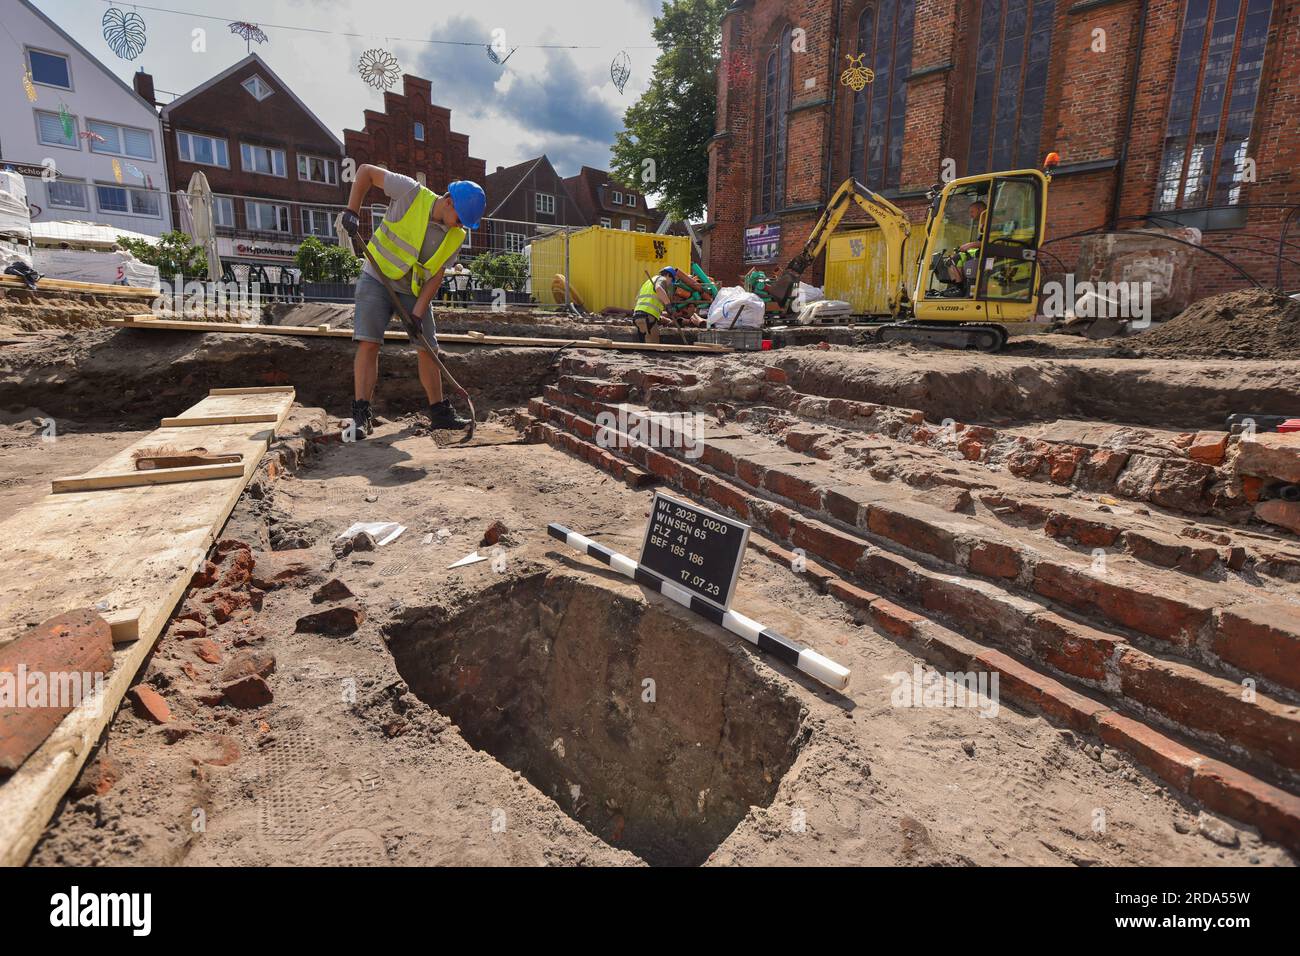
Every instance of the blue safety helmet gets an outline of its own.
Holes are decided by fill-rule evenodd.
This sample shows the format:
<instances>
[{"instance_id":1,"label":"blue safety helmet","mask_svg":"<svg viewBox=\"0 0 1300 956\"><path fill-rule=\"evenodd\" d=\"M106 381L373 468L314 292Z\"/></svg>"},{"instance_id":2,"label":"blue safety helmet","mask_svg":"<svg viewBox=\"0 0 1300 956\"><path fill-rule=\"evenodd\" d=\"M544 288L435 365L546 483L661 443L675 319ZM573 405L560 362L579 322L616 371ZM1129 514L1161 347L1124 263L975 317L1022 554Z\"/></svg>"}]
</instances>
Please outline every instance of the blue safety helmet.
<instances>
[{"instance_id":1,"label":"blue safety helmet","mask_svg":"<svg viewBox=\"0 0 1300 956\"><path fill-rule=\"evenodd\" d=\"M486 205L486 196L481 186L471 181L460 180L449 183L448 191L457 214L463 226L472 230L478 228Z\"/></svg>"}]
</instances>

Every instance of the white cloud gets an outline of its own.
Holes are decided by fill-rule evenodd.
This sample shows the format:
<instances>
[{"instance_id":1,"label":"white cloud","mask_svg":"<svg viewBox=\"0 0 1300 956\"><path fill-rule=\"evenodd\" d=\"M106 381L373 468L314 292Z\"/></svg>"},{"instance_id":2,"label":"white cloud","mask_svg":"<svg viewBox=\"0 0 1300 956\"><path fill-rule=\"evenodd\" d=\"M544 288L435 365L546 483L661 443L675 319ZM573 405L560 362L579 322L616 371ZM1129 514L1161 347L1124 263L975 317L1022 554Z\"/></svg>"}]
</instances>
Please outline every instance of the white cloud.
<instances>
[{"instance_id":1,"label":"white cloud","mask_svg":"<svg viewBox=\"0 0 1300 956\"><path fill-rule=\"evenodd\" d=\"M563 175L572 174L580 163L604 166L624 110L645 90L656 54L650 29L661 0L625 0L595 4L587 0L476 0L469 15L415 0L157 0L156 5L194 10L218 20L138 9L147 24L148 44L139 59L131 63L114 57L99 33L103 7L80 0L34 0L38 7L127 82L138 67L152 73L157 90L183 94L246 56L244 41L228 33L227 22L241 19L261 25L270 41L254 48L340 139L344 128L360 128L364 109L383 110L383 94L366 86L355 71L363 50L379 46L394 53L405 71L430 78L434 102L452 109L452 128L470 135L471 154L485 159L489 170L546 152ZM495 27L504 29L508 48L520 45L503 71L486 57L486 49ZM624 48L632 61L632 75L621 96L609 80L609 62ZM207 31L207 53L191 52L191 31L198 26ZM412 38L467 40L471 47L412 42ZM337 31L333 35L277 29L280 24ZM538 49L522 44L551 44L598 49Z\"/></svg>"}]
</instances>

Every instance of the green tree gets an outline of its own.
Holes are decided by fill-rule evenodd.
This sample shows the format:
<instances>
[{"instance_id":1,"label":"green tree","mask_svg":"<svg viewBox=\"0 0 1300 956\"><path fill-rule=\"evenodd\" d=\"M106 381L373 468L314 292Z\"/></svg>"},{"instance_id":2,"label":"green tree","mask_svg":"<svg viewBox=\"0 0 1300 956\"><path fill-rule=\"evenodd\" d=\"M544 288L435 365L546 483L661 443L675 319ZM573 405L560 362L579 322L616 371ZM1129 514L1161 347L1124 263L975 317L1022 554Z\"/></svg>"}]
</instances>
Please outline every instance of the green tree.
<instances>
[{"instance_id":1,"label":"green tree","mask_svg":"<svg viewBox=\"0 0 1300 956\"><path fill-rule=\"evenodd\" d=\"M295 263L302 273L303 282L328 282L347 283L356 278L360 271L360 260L350 251L338 245L326 244L312 235L303 240L295 256Z\"/></svg>"},{"instance_id":2,"label":"green tree","mask_svg":"<svg viewBox=\"0 0 1300 956\"><path fill-rule=\"evenodd\" d=\"M143 239L118 236L117 245L129 252L140 262L158 267L162 281L169 281L178 274L188 278L207 279L207 258L201 247L194 245L185 233L174 230L162 235L155 244Z\"/></svg>"},{"instance_id":3,"label":"green tree","mask_svg":"<svg viewBox=\"0 0 1300 956\"><path fill-rule=\"evenodd\" d=\"M655 19L653 35L661 51L655 63L649 88L625 113L624 130L618 133L612 149L611 165L614 176L630 188L661 195L660 209L678 219L697 217L706 209L708 182L707 143L715 131L717 72L720 64L721 20L729 0L669 0ZM645 160L654 160L650 168Z\"/></svg>"},{"instance_id":4,"label":"green tree","mask_svg":"<svg viewBox=\"0 0 1300 956\"><path fill-rule=\"evenodd\" d=\"M508 253L494 254L490 252L484 252L472 260L469 266L470 272L487 289L501 289L518 292L524 289L528 278L528 261L520 253Z\"/></svg>"}]
</instances>

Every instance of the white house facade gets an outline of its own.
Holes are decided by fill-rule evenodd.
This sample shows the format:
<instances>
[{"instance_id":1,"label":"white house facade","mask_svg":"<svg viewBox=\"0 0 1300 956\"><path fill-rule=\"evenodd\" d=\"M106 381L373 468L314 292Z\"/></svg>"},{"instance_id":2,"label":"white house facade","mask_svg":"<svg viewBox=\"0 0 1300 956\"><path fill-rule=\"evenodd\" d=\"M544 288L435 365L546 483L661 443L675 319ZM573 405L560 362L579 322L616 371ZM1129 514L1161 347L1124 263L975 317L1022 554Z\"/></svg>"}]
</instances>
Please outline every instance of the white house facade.
<instances>
[{"instance_id":1,"label":"white house facade","mask_svg":"<svg viewBox=\"0 0 1300 956\"><path fill-rule=\"evenodd\" d=\"M17 60L30 79L18 77L0 85L0 166L11 165L24 174L33 221L84 220L155 236L172 229L165 158L156 109L27 0L0 0L0 46L22 48L5 50L4 61Z\"/></svg>"}]
</instances>

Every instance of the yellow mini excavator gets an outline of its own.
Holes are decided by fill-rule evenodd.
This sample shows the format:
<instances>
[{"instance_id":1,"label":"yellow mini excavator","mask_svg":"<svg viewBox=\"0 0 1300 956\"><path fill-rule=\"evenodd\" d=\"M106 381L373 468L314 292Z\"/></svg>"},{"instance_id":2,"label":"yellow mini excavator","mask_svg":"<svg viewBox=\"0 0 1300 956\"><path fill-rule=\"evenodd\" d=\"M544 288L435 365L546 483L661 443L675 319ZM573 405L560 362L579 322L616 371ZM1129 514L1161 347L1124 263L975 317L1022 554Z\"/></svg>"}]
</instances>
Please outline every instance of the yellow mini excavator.
<instances>
[{"instance_id":1,"label":"yellow mini excavator","mask_svg":"<svg viewBox=\"0 0 1300 956\"><path fill-rule=\"evenodd\" d=\"M894 321L877 330L877 341L926 342L948 347L993 352L1003 347L1009 334L1001 323L1030 321L1037 313L1041 275L1037 252L1045 237L1048 190L1052 168L1060 161L1056 153L1050 153L1042 170L1026 169L970 176L932 187L924 226L926 239L916 262L916 280L910 291L907 285L906 243L914 227L901 208L854 180L847 180L836 190L802 250L767 288L773 300L786 310L801 274L821 254L854 201L881 229L885 251L883 262L889 312Z\"/></svg>"}]
</instances>

